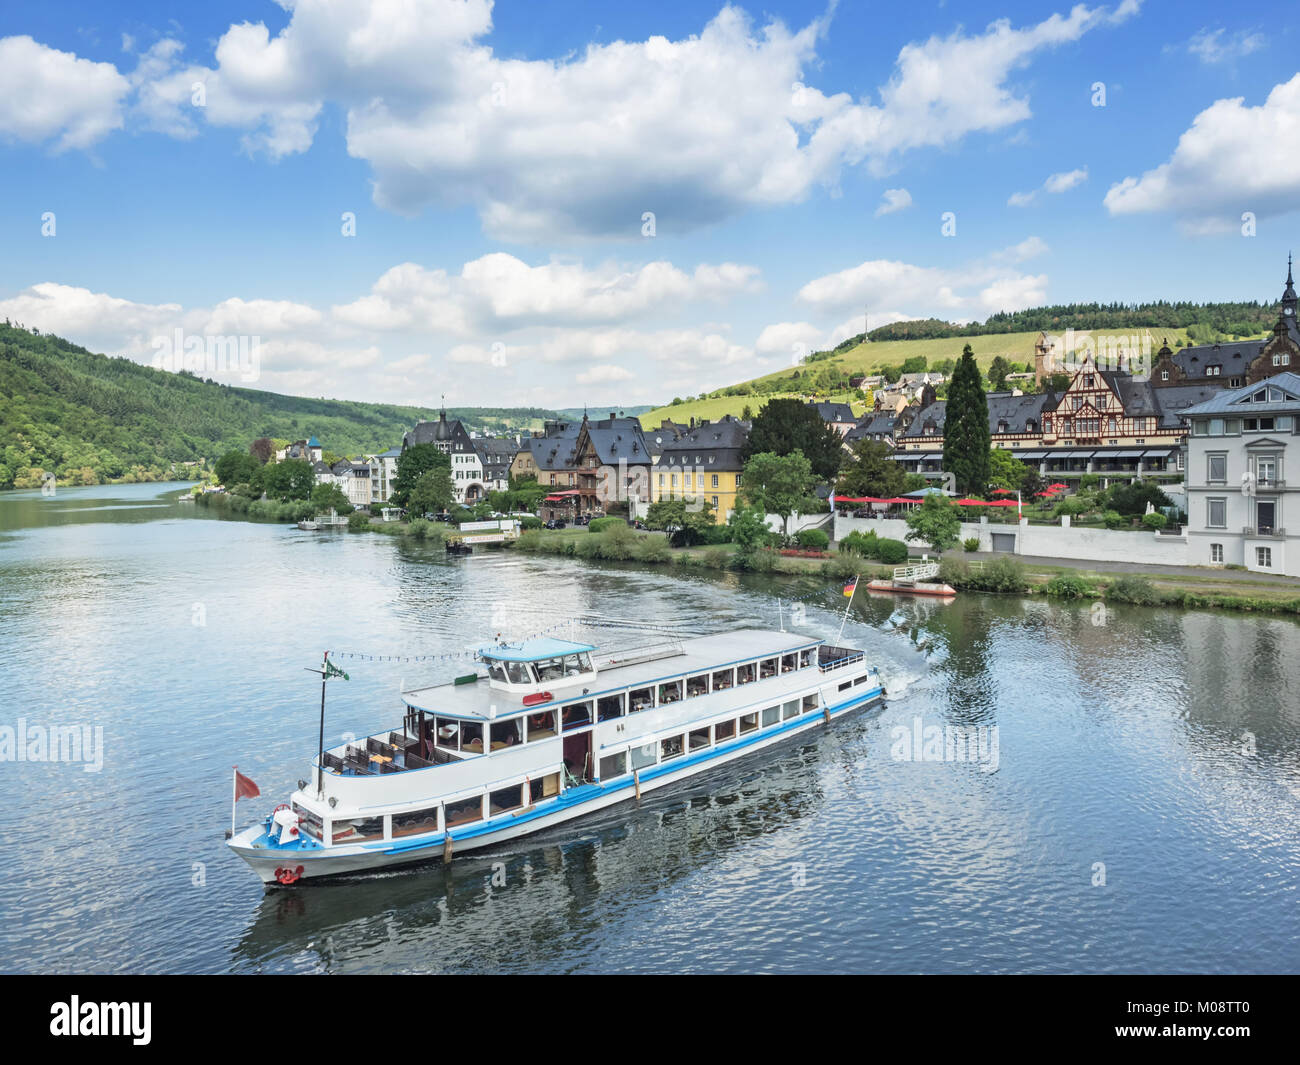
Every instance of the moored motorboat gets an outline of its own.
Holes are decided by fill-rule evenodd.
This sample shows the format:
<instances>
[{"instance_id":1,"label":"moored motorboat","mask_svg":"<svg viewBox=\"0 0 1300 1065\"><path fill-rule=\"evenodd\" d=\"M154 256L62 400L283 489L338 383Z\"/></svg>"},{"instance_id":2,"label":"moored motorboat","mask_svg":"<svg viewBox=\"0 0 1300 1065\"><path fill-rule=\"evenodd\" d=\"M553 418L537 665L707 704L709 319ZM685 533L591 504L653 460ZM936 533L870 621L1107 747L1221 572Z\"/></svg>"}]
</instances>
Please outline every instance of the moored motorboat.
<instances>
[{"instance_id":1,"label":"moored motorboat","mask_svg":"<svg viewBox=\"0 0 1300 1065\"><path fill-rule=\"evenodd\" d=\"M267 885L290 884L357 871L388 868L486 847L568 821L759 751L879 700L885 691L861 650L829 646L819 639L787 632L747 629L690 638L650 637L638 645L601 653L594 645L545 637L483 647L476 655L481 668L455 682L407 691L402 727L321 750L308 780L270 815L231 837L229 845Z\"/></svg>"}]
</instances>

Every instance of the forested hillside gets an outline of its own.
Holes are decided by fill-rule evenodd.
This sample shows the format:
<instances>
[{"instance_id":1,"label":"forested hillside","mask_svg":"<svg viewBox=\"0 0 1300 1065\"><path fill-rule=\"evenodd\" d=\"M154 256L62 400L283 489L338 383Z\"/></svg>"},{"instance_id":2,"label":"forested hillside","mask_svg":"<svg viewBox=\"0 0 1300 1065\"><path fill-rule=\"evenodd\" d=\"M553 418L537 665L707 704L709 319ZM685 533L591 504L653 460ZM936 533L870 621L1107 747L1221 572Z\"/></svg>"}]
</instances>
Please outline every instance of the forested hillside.
<instances>
[{"instance_id":1,"label":"forested hillside","mask_svg":"<svg viewBox=\"0 0 1300 1065\"><path fill-rule=\"evenodd\" d=\"M424 408L296 397L229 386L94 353L58 337L0 323L0 488L39 486L43 471L54 470L61 483L92 484L123 480L157 480L176 475L178 463L211 462L228 450L246 448L251 440L262 436L292 440L315 435L326 449L342 456L378 451L400 444L403 432L421 418L437 418L437 412ZM554 414L545 409L449 408L448 413L476 429L529 428Z\"/></svg>"}]
</instances>

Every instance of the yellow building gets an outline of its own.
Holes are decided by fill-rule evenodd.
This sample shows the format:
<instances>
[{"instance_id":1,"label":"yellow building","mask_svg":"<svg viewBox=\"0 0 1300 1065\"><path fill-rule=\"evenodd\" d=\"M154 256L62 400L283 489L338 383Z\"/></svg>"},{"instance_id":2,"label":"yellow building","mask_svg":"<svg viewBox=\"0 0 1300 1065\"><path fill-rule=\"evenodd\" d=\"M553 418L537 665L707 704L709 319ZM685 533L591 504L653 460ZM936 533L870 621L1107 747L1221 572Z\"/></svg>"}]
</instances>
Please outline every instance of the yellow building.
<instances>
[{"instance_id":1,"label":"yellow building","mask_svg":"<svg viewBox=\"0 0 1300 1065\"><path fill-rule=\"evenodd\" d=\"M664 444L658 461L651 471L651 502L683 497L688 502L701 498L713 507L716 522L725 523L735 508L737 495L741 487L741 452L747 440L750 425L728 415L715 422L702 421L675 440Z\"/></svg>"}]
</instances>

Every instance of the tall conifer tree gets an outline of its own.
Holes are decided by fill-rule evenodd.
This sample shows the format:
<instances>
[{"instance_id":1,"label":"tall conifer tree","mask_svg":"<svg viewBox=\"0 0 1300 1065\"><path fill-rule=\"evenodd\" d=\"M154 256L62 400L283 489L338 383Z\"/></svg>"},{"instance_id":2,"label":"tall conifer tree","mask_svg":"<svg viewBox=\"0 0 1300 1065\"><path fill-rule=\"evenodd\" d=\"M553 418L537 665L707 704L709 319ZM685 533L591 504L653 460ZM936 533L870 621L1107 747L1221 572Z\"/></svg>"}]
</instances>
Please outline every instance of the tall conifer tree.
<instances>
[{"instance_id":1,"label":"tall conifer tree","mask_svg":"<svg viewBox=\"0 0 1300 1065\"><path fill-rule=\"evenodd\" d=\"M967 343L951 380L945 409L943 463L944 470L954 475L956 492L963 495L981 495L987 490L989 475L989 453L991 441L987 404L981 376L969 343Z\"/></svg>"}]
</instances>

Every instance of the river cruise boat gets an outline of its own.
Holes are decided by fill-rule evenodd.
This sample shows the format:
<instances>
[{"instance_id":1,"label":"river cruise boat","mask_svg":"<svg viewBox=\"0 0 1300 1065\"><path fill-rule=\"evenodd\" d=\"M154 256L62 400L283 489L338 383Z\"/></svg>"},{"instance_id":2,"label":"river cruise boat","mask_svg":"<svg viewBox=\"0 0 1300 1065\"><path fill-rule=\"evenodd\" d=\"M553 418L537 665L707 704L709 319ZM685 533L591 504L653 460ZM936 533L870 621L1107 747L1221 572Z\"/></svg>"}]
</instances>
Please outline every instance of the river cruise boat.
<instances>
[{"instance_id":1,"label":"river cruise boat","mask_svg":"<svg viewBox=\"0 0 1300 1065\"><path fill-rule=\"evenodd\" d=\"M406 691L403 726L323 751L290 799L263 820L233 835L228 844L269 886L443 858L505 842L674 784L831 722L835 718L876 702L885 694L877 672L860 650L825 645L821 640L783 631L749 629L687 638L652 638L641 646L604 652L586 643L544 637L484 647L477 654L479 669L450 683Z\"/></svg>"}]
</instances>

